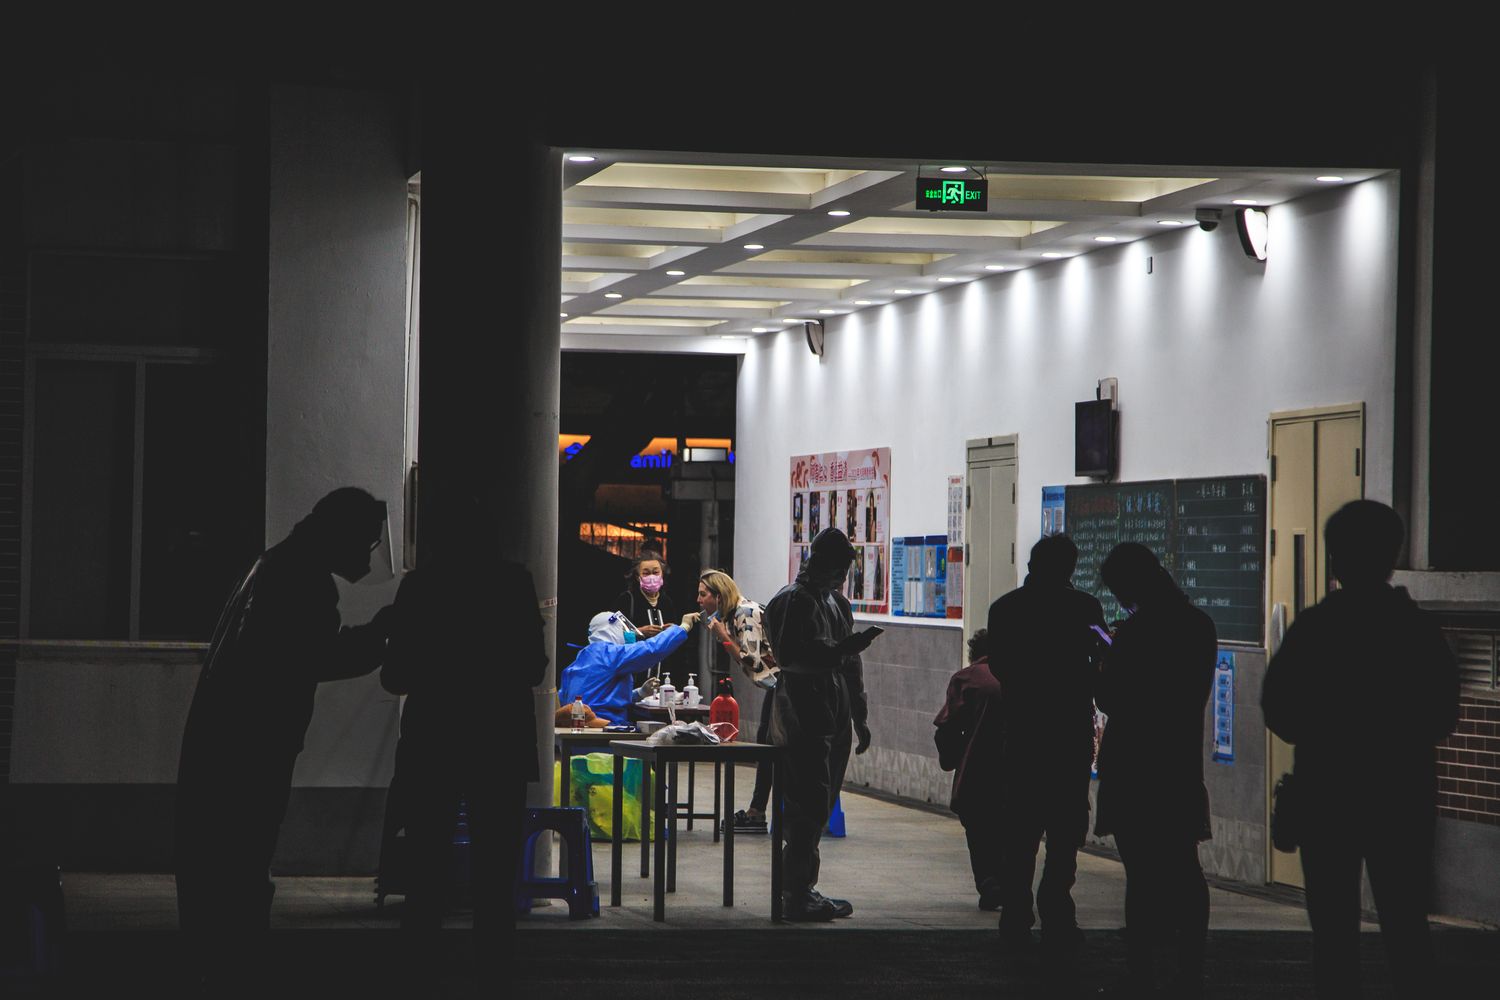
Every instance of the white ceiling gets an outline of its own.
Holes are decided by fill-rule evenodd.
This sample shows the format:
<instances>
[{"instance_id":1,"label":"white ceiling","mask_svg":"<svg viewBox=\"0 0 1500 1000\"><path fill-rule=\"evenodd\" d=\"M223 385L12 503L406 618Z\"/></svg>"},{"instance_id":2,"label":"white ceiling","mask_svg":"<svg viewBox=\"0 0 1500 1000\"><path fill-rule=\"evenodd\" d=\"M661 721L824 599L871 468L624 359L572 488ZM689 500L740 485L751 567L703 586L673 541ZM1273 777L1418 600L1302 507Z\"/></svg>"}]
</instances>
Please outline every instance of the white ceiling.
<instances>
[{"instance_id":1,"label":"white ceiling","mask_svg":"<svg viewBox=\"0 0 1500 1000\"><path fill-rule=\"evenodd\" d=\"M1193 225L1198 207L1223 208L1225 238L1236 239L1231 214L1237 199L1251 199L1262 209L1330 186L1360 182L1380 172L1333 166L1314 170L1100 165L931 163L727 156L568 149L564 161L562 286L563 349L742 352L749 339L799 321L820 320L1016 269L1039 266L1160 233L1173 225ZM983 174L989 181L987 212L922 211L913 205L917 177L973 177ZM943 166L964 167L967 173L942 173Z\"/></svg>"}]
</instances>

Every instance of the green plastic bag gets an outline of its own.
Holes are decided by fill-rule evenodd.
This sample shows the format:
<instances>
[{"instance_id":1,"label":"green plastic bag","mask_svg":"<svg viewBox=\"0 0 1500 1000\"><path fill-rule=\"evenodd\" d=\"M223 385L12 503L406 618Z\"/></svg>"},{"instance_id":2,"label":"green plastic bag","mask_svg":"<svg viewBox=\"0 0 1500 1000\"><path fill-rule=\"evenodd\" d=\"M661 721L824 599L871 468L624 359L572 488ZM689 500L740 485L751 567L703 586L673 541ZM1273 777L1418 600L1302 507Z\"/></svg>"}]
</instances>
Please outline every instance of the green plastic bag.
<instances>
[{"instance_id":1,"label":"green plastic bag","mask_svg":"<svg viewBox=\"0 0 1500 1000\"><path fill-rule=\"evenodd\" d=\"M572 756L570 760L570 805L584 807L588 818L591 839L609 841L613 840L613 754L596 752ZM638 842L641 838L641 804L642 760L630 758L625 761L623 779L624 800L622 812L623 840ZM553 805L560 805L560 761L554 761Z\"/></svg>"}]
</instances>

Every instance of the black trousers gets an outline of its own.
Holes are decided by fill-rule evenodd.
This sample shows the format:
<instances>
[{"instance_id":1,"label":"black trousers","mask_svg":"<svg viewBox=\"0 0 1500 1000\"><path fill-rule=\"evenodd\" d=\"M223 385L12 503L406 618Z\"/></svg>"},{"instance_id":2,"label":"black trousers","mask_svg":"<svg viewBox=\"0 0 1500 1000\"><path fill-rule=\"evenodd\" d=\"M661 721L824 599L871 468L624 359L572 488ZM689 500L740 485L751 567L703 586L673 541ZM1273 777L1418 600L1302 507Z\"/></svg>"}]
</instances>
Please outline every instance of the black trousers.
<instances>
[{"instance_id":1,"label":"black trousers","mask_svg":"<svg viewBox=\"0 0 1500 1000\"><path fill-rule=\"evenodd\" d=\"M782 670L776 692L771 733L776 743L785 749L784 846L785 892L794 898L815 887L819 876L821 835L842 785L852 745L852 721L849 695L843 677L836 673L790 673Z\"/></svg>"},{"instance_id":2,"label":"black trousers","mask_svg":"<svg viewBox=\"0 0 1500 1000\"><path fill-rule=\"evenodd\" d=\"M1360 996L1359 920L1361 862L1367 868L1381 926L1381 935L1398 997L1420 997L1440 995L1434 984L1435 958L1427 919L1433 834L1429 805L1420 824L1345 822L1310 832L1300 852L1306 883L1306 905L1313 932L1314 974L1319 998L1347 998Z\"/></svg>"},{"instance_id":3,"label":"black trousers","mask_svg":"<svg viewBox=\"0 0 1500 1000\"><path fill-rule=\"evenodd\" d=\"M773 765L767 762L761 762L757 766L750 807L764 815L768 806L774 771ZM769 740L771 716L774 708L775 688L766 691L757 725L756 742L764 744Z\"/></svg>"},{"instance_id":4,"label":"black trousers","mask_svg":"<svg viewBox=\"0 0 1500 1000\"><path fill-rule=\"evenodd\" d=\"M965 809L959 816L965 831L975 888L982 894L996 890L1001 885L1001 840L1002 826L999 812L992 808Z\"/></svg>"},{"instance_id":5,"label":"black trousers","mask_svg":"<svg viewBox=\"0 0 1500 1000\"><path fill-rule=\"evenodd\" d=\"M1034 923L1032 886L1040 842L1046 837L1046 853L1042 877L1035 900L1045 936L1049 929L1067 931L1077 926L1076 907L1070 893L1076 879L1078 850L1084 842L1088 824L1089 761L1085 759L1079 767L1042 772L1033 783L1005 796L999 832L1001 864L1001 931L1022 933Z\"/></svg>"},{"instance_id":6,"label":"black trousers","mask_svg":"<svg viewBox=\"0 0 1500 1000\"><path fill-rule=\"evenodd\" d=\"M1129 977L1136 983L1147 985L1154 983L1153 944L1159 936L1170 936L1177 949L1179 975L1188 982L1202 977L1209 911L1209 896L1199 860L1196 839L1184 835L1169 836L1149 827L1115 832L1115 841L1126 873L1125 931Z\"/></svg>"}]
</instances>

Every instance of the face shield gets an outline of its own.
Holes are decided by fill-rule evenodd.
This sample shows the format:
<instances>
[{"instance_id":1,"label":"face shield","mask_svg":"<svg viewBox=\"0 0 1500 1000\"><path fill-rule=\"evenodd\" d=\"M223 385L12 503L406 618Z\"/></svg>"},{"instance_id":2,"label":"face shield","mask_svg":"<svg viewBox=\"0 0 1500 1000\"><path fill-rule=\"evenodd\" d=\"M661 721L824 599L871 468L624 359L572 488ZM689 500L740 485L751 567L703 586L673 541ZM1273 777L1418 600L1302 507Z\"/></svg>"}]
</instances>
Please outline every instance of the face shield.
<instances>
[{"instance_id":1,"label":"face shield","mask_svg":"<svg viewBox=\"0 0 1500 1000\"><path fill-rule=\"evenodd\" d=\"M383 514L378 537L372 544L369 559L369 572L355 582L361 585L379 585L395 579L395 568L390 526L389 506L383 501L378 501Z\"/></svg>"}]
</instances>

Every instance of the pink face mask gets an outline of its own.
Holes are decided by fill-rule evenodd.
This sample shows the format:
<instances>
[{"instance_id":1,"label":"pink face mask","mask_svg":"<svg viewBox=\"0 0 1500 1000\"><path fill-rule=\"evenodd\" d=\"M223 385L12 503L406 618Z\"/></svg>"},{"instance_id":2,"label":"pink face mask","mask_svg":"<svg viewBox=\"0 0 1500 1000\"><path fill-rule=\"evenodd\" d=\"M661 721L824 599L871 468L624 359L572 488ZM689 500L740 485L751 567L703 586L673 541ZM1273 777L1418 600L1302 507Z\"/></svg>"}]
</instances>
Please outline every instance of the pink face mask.
<instances>
[{"instance_id":1,"label":"pink face mask","mask_svg":"<svg viewBox=\"0 0 1500 1000\"><path fill-rule=\"evenodd\" d=\"M663 586L663 576L659 574L651 574L640 577L639 581L639 585L642 592L649 595L653 595L659 592Z\"/></svg>"}]
</instances>

